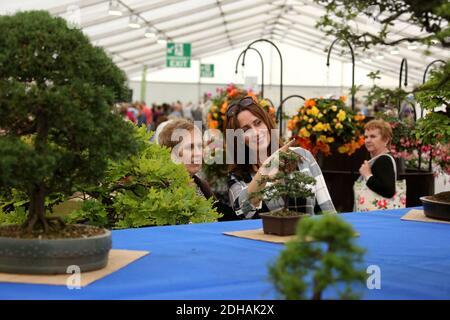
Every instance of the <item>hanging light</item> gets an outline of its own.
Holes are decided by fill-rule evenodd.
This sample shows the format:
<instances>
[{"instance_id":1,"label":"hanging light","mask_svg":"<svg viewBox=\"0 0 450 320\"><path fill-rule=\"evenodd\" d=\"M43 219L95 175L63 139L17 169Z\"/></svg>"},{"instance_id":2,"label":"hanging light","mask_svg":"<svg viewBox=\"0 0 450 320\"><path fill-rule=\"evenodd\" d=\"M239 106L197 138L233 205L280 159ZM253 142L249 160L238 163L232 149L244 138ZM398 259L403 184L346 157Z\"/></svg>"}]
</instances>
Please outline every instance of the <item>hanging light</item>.
<instances>
[{"instance_id":1,"label":"hanging light","mask_svg":"<svg viewBox=\"0 0 450 320\"><path fill-rule=\"evenodd\" d=\"M410 50L414 50L417 49L417 44L413 43L410 44L406 47Z\"/></svg>"},{"instance_id":2,"label":"hanging light","mask_svg":"<svg viewBox=\"0 0 450 320\"><path fill-rule=\"evenodd\" d=\"M155 38L156 36L155 32L151 29L153 28L148 27L145 32L144 35L147 38Z\"/></svg>"},{"instance_id":3,"label":"hanging light","mask_svg":"<svg viewBox=\"0 0 450 320\"><path fill-rule=\"evenodd\" d=\"M130 18L128 26L131 28L135 29L139 29L141 26L140 22L139 24L139 20L138 16L134 15L132 16L130 16Z\"/></svg>"},{"instance_id":4,"label":"hanging light","mask_svg":"<svg viewBox=\"0 0 450 320\"><path fill-rule=\"evenodd\" d=\"M396 55L399 54L399 50L397 48L393 48L390 52L390 54Z\"/></svg>"},{"instance_id":5,"label":"hanging light","mask_svg":"<svg viewBox=\"0 0 450 320\"><path fill-rule=\"evenodd\" d=\"M109 15L118 16L122 16L123 12L121 11L120 4L119 5L118 1L110 1L109 6L108 13Z\"/></svg>"},{"instance_id":6,"label":"hanging light","mask_svg":"<svg viewBox=\"0 0 450 320\"><path fill-rule=\"evenodd\" d=\"M164 36L160 35L161 36L158 36L157 42L158 44L163 45L167 44L167 40Z\"/></svg>"}]
</instances>

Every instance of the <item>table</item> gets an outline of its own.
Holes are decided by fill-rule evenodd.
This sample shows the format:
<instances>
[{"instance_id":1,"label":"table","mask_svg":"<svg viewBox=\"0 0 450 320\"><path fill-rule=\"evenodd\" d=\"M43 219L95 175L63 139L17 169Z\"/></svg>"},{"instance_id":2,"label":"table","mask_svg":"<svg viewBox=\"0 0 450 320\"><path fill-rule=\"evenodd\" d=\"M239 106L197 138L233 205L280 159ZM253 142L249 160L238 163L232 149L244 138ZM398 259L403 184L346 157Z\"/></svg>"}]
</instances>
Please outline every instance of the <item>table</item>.
<instances>
[{"instance_id":1,"label":"table","mask_svg":"<svg viewBox=\"0 0 450 320\"><path fill-rule=\"evenodd\" d=\"M150 254L122 269L79 290L70 290L64 286L33 285L0 283L0 299L180 299L184 300L233 299L275 299L277 295L267 277L267 266L276 259L283 245L226 236L222 232L261 228L261 220L238 221L118 230L113 232L113 247L117 249L148 250ZM357 244L366 248L365 265L379 265L381 272L381 290L370 290L364 287L362 299L450 299L450 224L401 221L400 217L410 209L401 209L366 213L348 213L340 215L347 221L361 234L356 240Z\"/></svg>"}]
</instances>

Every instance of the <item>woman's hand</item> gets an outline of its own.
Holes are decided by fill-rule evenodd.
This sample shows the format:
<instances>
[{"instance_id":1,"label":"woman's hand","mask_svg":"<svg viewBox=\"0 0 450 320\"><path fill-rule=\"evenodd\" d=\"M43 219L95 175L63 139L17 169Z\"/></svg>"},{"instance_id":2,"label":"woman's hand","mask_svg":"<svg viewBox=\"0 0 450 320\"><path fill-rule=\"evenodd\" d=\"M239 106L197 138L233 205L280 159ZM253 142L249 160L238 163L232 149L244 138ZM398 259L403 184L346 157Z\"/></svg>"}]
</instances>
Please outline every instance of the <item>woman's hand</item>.
<instances>
[{"instance_id":1,"label":"woman's hand","mask_svg":"<svg viewBox=\"0 0 450 320\"><path fill-rule=\"evenodd\" d=\"M370 166L367 160L365 160L363 164L361 166L359 170L360 174L367 180L372 174Z\"/></svg>"},{"instance_id":2,"label":"woman's hand","mask_svg":"<svg viewBox=\"0 0 450 320\"><path fill-rule=\"evenodd\" d=\"M259 169L258 172L261 176L265 176L272 177L278 173L279 165L279 153L287 151L295 142L297 140L293 139L287 143L276 151L269 157L265 160Z\"/></svg>"},{"instance_id":3,"label":"woman's hand","mask_svg":"<svg viewBox=\"0 0 450 320\"><path fill-rule=\"evenodd\" d=\"M268 158L265 160L257 172L248 186L248 194L262 190L265 187L266 183L260 183L261 177L266 176L273 177L278 171L279 164L279 160L278 155L280 151L282 152L287 151L289 147L290 147L294 144L296 140L294 139L287 143L282 147L275 152ZM255 197L249 201L256 207L261 203L261 198Z\"/></svg>"}]
</instances>

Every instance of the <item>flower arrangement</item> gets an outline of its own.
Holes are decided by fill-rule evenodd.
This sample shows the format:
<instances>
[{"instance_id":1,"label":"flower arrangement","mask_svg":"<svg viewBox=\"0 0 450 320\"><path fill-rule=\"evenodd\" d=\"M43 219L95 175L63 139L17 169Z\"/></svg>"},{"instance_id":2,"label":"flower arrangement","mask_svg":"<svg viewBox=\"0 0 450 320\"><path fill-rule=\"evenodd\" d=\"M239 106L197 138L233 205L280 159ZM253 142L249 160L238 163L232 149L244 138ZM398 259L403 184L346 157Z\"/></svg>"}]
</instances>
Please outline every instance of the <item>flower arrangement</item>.
<instances>
[{"instance_id":1,"label":"flower arrangement","mask_svg":"<svg viewBox=\"0 0 450 320\"><path fill-rule=\"evenodd\" d=\"M233 84L229 84L226 88L217 88L216 91L217 95L212 98L212 104L208 112L207 117L207 125L209 129L218 129L224 132L225 128L226 112L229 104L234 100L238 100L246 96L252 96L254 100L274 118L275 118L275 109L269 101L265 99L260 99L258 95L251 91L248 91L237 87Z\"/></svg>"},{"instance_id":2,"label":"flower arrangement","mask_svg":"<svg viewBox=\"0 0 450 320\"><path fill-rule=\"evenodd\" d=\"M415 122L399 118L388 111L377 115L391 125L393 135L390 148L391 154L396 158L404 159L408 168L418 168L419 150L422 158L421 165L422 169L428 169L431 154L433 167L432 169L436 175L443 174L450 174L450 156L449 154L450 148L449 144L443 143L437 143L431 144L426 141L416 137L417 127Z\"/></svg>"},{"instance_id":3,"label":"flower arrangement","mask_svg":"<svg viewBox=\"0 0 450 320\"><path fill-rule=\"evenodd\" d=\"M355 113L345 106L346 97L342 96L338 99L315 98L306 100L303 106L299 109L297 114L288 121L288 129L292 130L292 134L297 140L299 145L308 150L314 155L320 152L326 156L330 155L335 148L339 153L351 155L364 144L363 122L365 118L364 115Z\"/></svg>"}]
</instances>

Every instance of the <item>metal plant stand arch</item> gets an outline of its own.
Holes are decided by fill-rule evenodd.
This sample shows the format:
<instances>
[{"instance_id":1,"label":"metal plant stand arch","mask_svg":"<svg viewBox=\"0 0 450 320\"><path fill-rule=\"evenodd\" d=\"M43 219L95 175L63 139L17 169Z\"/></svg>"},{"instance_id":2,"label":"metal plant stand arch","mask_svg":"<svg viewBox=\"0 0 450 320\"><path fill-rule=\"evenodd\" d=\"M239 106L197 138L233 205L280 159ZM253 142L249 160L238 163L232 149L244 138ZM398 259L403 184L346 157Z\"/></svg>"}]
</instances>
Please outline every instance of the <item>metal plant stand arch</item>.
<instances>
[{"instance_id":1,"label":"metal plant stand arch","mask_svg":"<svg viewBox=\"0 0 450 320\"><path fill-rule=\"evenodd\" d=\"M261 98L264 98L264 62L263 58L261 54L258 49L252 48L247 48L241 52L236 62L235 70L235 74L239 73L238 72L238 64L241 57L243 55L245 56L247 50L252 50L256 52L259 56L261 61ZM245 65L245 59L243 59L242 64L243 68Z\"/></svg>"},{"instance_id":2,"label":"metal plant stand arch","mask_svg":"<svg viewBox=\"0 0 450 320\"><path fill-rule=\"evenodd\" d=\"M279 123L280 137L284 136L283 135L283 126L282 122L283 118L283 111L282 107L283 95L283 62L282 55L279 49L272 41L265 39L258 39L250 43L247 47L247 49L250 49L255 43L260 42L266 42L272 45L277 51L279 55L280 59L280 105L277 111L277 117L279 117ZM244 52L243 63L245 63L246 52Z\"/></svg>"}]
</instances>

